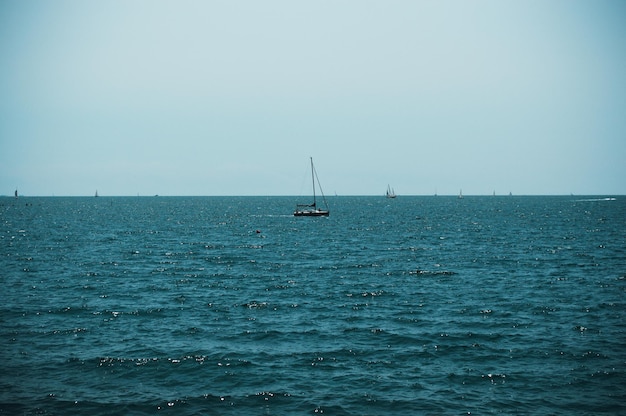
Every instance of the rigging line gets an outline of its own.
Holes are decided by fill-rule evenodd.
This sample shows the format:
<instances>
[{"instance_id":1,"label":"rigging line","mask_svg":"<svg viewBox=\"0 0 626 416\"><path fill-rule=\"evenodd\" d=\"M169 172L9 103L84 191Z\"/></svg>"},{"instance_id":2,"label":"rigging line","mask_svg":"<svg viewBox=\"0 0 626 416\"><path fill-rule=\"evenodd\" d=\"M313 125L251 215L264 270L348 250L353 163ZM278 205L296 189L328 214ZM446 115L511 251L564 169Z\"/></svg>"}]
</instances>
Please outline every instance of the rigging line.
<instances>
[{"instance_id":1,"label":"rigging line","mask_svg":"<svg viewBox=\"0 0 626 416\"><path fill-rule=\"evenodd\" d=\"M317 172L314 166L313 167L313 171L319 187L319 190L322 196L325 206L328 207L327 200L326 202L325 196L322 189L321 184L318 177Z\"/></svg>"}]
</instances>

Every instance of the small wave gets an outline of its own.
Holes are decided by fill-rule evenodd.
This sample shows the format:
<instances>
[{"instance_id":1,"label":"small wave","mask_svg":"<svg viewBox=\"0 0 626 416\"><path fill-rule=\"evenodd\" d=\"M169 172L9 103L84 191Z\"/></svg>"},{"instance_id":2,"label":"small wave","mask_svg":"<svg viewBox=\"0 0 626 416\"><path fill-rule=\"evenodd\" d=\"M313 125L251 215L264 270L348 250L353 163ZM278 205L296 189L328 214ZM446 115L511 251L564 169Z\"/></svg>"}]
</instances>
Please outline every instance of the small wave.
<instances>
[{"instance_id":1,"label":"small wave","mask_svg":"<svg viewBox=\"0 0 626 416\"><path fill-rule=\"evenodd\" d=\"M492 384L500 383L504 384L506 380L506 374L494 374L490 373L488 374L482 375L482 378L485 379L489 380Z\"/></svg>"},{"instance_id":2,"label":"small wave","mask_svg":"<svg viewBox=\"0 0 626 416\"><path fill-rule=\"evenodd\" d=\"M264 308L268 306L267 302L263 302L251 301L252 302L245 303L240 306L242 306L250 309L257 308Z\"/></svg>"},{"instance_id":3,"label":"small wave","mask_svg":"<svg viewBox=\"0 0 626 416\"><path fill-rule=\"evenodd\" d=\"M160 365L161 363L178 364L185 363L200 364L211 363L219 367L224 366L230 366L234 363L229 359L218 355L194 354L172 357L162 357L157 356L149 357L138 357L134 358L106 356L95 358L98 367L103 367L122 366L126 365L137 366ZM245 365L249 362L245 360L235 360L234 365ZM74 359L69 359L68 362L77 361ZM78 360L81 364L86 361Z\"/></svg>"},{"instance_id":4,"label":"small wave","mask_svg":"<svg viewBox=\"0 0 626 416\"><path fill-rule=\"evenodd\" d=\"M431 275L435 276L437 275L448 276L455 275L458 273L454 272L445 270L439 271L431 271L418 269L414 271L410 271L409 274L414 275Z\"/></svg>"},{"instance_id":5,"label":"small wave","mask_svg":"<svg viewBox=\"0 0 626 416\"><path fill-rule=\"evenodd\" d=\"M614 201L617 199L613 197L607 197L605 198L598 198L582 199L578 199L574 201L576 202L585 202L604 201Z\"/></svg>"},{"instance_id":6,"label":"small wave","mask_svg":"<svg viewBox=\"0 0 626 416\"><path fill-rule=\"evenodd\" d=\"M349 293L345 296L350 297L358 296L363 297L375 297L380 296L385 292L382 290L377 290L379 291L369 292L363 292L357 295L356 295L352 293Z\"/></svg>"}]
</instances>

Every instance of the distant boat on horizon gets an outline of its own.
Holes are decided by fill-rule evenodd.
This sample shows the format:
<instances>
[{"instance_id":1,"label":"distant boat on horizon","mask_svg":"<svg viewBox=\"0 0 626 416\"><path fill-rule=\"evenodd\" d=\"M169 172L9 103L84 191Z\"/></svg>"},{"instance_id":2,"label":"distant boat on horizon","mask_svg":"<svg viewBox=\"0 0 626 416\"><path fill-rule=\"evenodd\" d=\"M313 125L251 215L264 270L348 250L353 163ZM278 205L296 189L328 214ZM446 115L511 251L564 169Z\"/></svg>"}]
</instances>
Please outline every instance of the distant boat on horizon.
<instances>
[{"instance_id":1,"label":"distant boat on horizon","mask_svg":"<svg viewBox=\"0 0 626 416\"><path fill-rule=\"evenodd\" d=\"M98 192L96 189L95 193L95 197L99 197Z\"/></svg>"},{"instance_id":2,"label":"distant boat on horizon","mask_svg":"<svg viewBox=\"0 0 626 416\"><path fill-rule=\"evenodd\" d=\"M458 199L462 199L464 198L462 193L462 189L461 189L458 196Z\"/></svg>"},{"instance_id":3,"label":"distant boat on horizon","mask_svg":"<svg viewBox=\"0 0 626 416\"><path fill-rule=\"evenodd\" d=\"M388 187L386 193L386 197L389 198L396 198L395 190L388 185Z\"/></svg>"},{"instance_id":4,"label":"distant boat on horizon","mask_svg":"<svg viewBox=\"0 0 626 416\"><path fill-rule=\"evenodd\" d=\"M316 173L313 162L312 157L310 158L311 170L312 181L313 195L313 204L297 204L293 216L329 216L329 211L328 206ZM316 178L325 208L326 209L321 209L317 207L316 196Z\"/></svg>"},{"instance_id":5,"label":"distant boat on horizon","mask_svg":"<svg viewBox=\"0 0 626 416\"><path fill-rule=\"evenodd\" d=\"M15 198L18 198L18 189L16 188L14 195Z\"/></svg>"}]
</instances>

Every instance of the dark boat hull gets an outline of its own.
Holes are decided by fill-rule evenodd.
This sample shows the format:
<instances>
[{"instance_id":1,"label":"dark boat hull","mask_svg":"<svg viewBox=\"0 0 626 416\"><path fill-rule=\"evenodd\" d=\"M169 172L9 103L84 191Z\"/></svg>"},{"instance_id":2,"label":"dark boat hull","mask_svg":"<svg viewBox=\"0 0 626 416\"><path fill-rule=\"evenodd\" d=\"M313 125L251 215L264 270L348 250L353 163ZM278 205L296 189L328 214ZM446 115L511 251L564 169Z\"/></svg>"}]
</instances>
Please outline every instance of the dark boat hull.
<instances>
[{"instance_id":1,"label":"dark boat hull","mask_svg":"<svg viewBox=\"0 0 626 416\"><path fill-rule=\"evenodd\" d=\"M327 210L305 210L301 211L296 211L294 212L294 216L307 216L316 217L325 216L329 216L329 211Z\"/></svg>"}]
</instances>

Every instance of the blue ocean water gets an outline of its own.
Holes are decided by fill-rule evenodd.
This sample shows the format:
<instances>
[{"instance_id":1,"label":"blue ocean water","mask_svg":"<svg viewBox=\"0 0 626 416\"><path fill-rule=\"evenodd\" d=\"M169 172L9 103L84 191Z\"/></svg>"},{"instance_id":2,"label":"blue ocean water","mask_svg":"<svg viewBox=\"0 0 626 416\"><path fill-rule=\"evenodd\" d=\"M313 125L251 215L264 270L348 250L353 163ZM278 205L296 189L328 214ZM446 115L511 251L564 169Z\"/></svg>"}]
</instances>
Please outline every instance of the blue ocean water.
<instances>
[{"instance_id":1,"label":"blue ocean water","mask_svg":"<svg viewBox=\"0 0 626 416\"><path fill-rule=\"evenodd\" d=\"M200 197L0 198L0 281L3 287L0 320L0 414L173 414L177 415L306 414L352 415L415 414L626 414L626 197L397 197L331 197L329 218L293 218L296 199L289 197Z\"/></svg>"}]
</instances>

